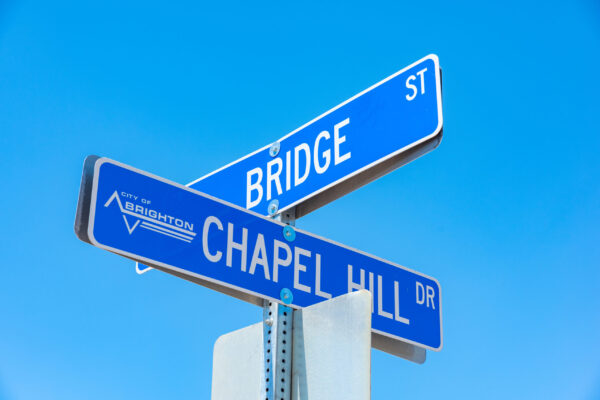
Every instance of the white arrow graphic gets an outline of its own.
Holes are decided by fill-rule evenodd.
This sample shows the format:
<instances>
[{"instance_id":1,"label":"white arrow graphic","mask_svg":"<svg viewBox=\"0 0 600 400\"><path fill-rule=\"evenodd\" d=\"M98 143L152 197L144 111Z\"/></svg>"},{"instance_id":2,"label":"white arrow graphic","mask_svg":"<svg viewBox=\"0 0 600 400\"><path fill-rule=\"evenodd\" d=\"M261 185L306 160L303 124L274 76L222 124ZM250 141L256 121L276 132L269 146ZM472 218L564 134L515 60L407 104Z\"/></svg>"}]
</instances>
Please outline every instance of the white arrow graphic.
<instances>
[{"instance_id":1,"label":"white arrow graphic","mask_svg":"<svg viewBox=\"0 0 600 400\"><path fill-rule=\"evenodd\" d=\"M112 201L116 199L118 205L120 210L123 212L124 210L120 201L117 190L116 190L107 201L104 206L104 207L108 207L112 202ZM123 218L125 222L126 227L130 235L131 235L135 228L139 225L140 221L139 219L136 221L132 227L131 228L125 216L123 213Z\"/></svg>"},{"instance_id":2,"label":"white arrow graphic","mask_svg":"<svg viewBox=\"0 0 600 400\"><path fill-rule=\"evenodd\" d=\"M130 227L127 220L125 215L123 215L123 218L124 220L129 233L131 235L135 228L139 225L140 221L139 219L136 221L134 225L130 228Z\"/></svg>"}]
</instances>

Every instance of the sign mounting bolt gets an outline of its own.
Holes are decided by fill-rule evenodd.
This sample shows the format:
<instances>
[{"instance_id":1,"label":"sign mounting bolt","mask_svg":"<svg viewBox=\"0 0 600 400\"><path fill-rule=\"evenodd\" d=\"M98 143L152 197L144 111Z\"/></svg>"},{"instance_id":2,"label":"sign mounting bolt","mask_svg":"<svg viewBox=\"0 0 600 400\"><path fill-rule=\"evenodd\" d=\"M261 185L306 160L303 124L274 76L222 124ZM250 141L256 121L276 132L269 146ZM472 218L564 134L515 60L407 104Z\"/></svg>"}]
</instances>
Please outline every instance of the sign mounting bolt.
<instances>
[{"instance_id":1,"label":"sign mounting bolt","mask_svg":"<svg viewBox=\"0 0 600 400\"><path fill-rule=\"evenodd\" d=\"M279 205L279 201L276 199L275 199L271 201L268 206L268 214L271 216L275 215L277 213Z\"/></svg>"},{"instance_id":2,"label":"sign mounting bolt","mask_svg":"<svg viewBox=\"0 0 600 400\"><path fill-rule=\"evenodd\" d=\"M283 235L286 240L290 242L294 241L296 236L296 233L293 227L289 225L285 225L283 228Z\"/></svg>"},{"instance_id":3,"label":"sign mounting bolt","mask_svg":"<svg viewBox=\"0 0 600 400\"><path fill-rule=\"evenodd\" d=\"M280 150L280 143L278 142L276 142L272 144L269 150L269 154L272 158L273 157L277 156Z\"/></svg>"},{"instance_id":4,"label":"sign mounting bolt","mask_svg":"<svg viewBox=\"0 0 600 400\"><path fill-rule=\"evenodd\" d=\"M291 304L293 300L293 295L290 289L286 288L283 288L280 293L281 300L286 304Z\"/></svg>"}]
</instances>

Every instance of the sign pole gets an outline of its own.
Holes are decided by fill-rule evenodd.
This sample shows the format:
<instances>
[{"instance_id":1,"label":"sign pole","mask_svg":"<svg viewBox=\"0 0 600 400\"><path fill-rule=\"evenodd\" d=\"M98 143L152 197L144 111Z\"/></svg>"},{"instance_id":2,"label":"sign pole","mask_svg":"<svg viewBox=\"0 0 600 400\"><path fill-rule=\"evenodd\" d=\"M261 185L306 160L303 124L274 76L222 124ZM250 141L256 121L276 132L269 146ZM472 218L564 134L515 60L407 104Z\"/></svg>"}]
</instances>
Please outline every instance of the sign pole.
<instances>
[{"instance_id":1,"label":"sign pole","mask_svg":"<svg viewBox=\"0 0 600 400\"><path fill-rule=\"evenodd\" d=\"M292 354L293 338L292 333L293 329L294 309L265 299L263 307L263 338L265 390L265 398L271 400L291 400ZM291 226L295 226L295 209L290 209L273 218ZM281 300L288 305L292 302L292 292L284 287L281 292Z\"/></svg>"},{"instance_id":2,"label":"sign pole","mask_svg":"<svg viewBox=\"0 0 600 400\"><path fill-rule=\"evenodd\" d=\"M263 309L263 348L264 354L263 358L265 398L271 400L291 400L292 356L293 358L292 349L293 310L289 307L265 300L265 305Z\"/></svg>"}]
</instances>

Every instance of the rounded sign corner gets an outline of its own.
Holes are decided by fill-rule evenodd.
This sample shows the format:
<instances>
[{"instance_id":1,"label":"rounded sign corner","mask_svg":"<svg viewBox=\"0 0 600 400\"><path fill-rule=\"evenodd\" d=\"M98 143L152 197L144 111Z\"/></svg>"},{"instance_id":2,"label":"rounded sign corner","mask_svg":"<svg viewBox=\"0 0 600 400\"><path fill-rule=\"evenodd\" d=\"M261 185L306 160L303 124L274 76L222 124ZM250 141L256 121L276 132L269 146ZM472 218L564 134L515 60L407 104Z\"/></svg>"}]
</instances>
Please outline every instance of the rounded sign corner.
<instances>
[{"instance_id":1,"label":"rounded sign corner","mask_svg":"<svg viewBox=\"0 0 600 400\"><path fill-rule=\"evenodd\" d=\"M96 169L98 169L104 164L108 162L109 164L112 160L106 157L99 157L95 160L94 165Z\"/></svg>"},{"instance_id":2,"label":"rounded sign corner","mask_svg":"<svg viewBox=\"0 0 600 400\"><path fill-rule=\"evenodd\" d=\"M88 239L92 245L99 247L103 247L102 246L95 238L93 232L93 224L89 224L88 227L87 236L88 234Z\"/></svg>"},{"instance_id":3,"label":"rounded sign corner","mask_svg":"<svg viewBox=\"0 0 600 400\"><path fill-rule=\"evenodd\" d=\"M428 59L432 60L435 64L438 69L439 67L439 57L438 55L434 53L431 53L424 57L424 59Z\"/></svg>"},{"instance_id":4,"label":"rounded sign corner","mask_svg":"<svg viewBox=\"0 0 600 400\"><path fill-rule=\"evenodd\" d=\"M443 346L443 337L444 336L440 335L440 342L439 346L435 348L431 347L430 350L437 352L440 352L442 350Z\"/></svg>"}]
</instances>

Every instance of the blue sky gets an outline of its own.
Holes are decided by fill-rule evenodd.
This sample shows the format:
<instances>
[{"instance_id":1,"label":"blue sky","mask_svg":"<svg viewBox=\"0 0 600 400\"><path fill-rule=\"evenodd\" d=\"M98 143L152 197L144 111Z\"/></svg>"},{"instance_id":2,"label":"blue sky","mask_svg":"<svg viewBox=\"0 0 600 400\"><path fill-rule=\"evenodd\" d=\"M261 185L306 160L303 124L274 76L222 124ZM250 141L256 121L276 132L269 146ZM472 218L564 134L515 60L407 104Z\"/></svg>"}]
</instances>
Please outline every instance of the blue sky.
<instances>
[{"instance_id":1,"label":"blue sky","mask_svg":"<svg viewBox=\"0 0 600 400\"><path fill-rule=\"evenodd\" d=\"M373 350L372 398L600 399L600 245L599 89L600 7L596 1L549 2L348 2L342 3L218 2L161 3L104 1L99 3L14 1L0 2L0 177L2 181L0 247L0 399L193 399L210 397L212 346L218 336L261 320L261 309L155 270L139 277L130 261L80 242L72 231L83 159L90 154L106 156L184 184L275 140L365 88L430 53L438 54L443 71L444 140L434 152L297 221L301 228L436 277L443 287L444 349L438 353L429 352L426 364L420 366Z\"/></svg>"}]
</instances>

